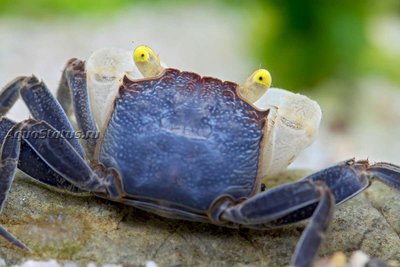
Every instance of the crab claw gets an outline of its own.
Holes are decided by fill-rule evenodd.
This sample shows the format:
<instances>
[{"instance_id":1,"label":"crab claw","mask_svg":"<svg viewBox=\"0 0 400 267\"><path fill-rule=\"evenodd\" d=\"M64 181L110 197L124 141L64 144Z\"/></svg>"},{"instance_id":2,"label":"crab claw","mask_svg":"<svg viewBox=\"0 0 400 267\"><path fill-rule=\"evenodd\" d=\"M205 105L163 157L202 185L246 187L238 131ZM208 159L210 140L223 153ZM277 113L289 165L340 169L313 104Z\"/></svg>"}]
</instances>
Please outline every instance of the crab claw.
<instances>
[{"instance_id":1,"label":"crab claw","mask_svg":"<svg viewBox=\"0 0 400 267\"><path fill-rule=\"evenodd\" d=\"M257 109L264 110L269 110L266 130L263 141L264 142L263 151L263 161L261 167L261 175L270 177L275 175L282 171L295 160L302 151L313 143L317 136L322 116L322 112L318 103L303 95L294 93L283 89L273 88L269 88L265 94L257 101L253 104Z\"/></svg>"},{"instance_id":2,"label":"crab claw","mask_svg":"<svg viewBox=\"0 0 400 267\"><path fill-rule=\"evenodd\" d=\"M96 122L100 129L102 128L107 118L121 82L122 78L126 75L134 79L142 78L142 76L137 69L132 59L131 54L129 51L117 48L104 48L94 52L89 58L86 63L87 83L90 99L91 108Z\"/></svg>"},{"instance_id":3,"label":"crab claw","mask_svg":"<svg viewBox=\"0 0 400 267\"><path fill-rule=\"evenodd\" d=\"M164 69L163 64L161 63L159 58L151 48L147 46L143 45L138 47L134 50L133 57L135 63L138 68L143 76L146 78L157 76L162 73L163 73Z\"/></svg>"}]
</instances>

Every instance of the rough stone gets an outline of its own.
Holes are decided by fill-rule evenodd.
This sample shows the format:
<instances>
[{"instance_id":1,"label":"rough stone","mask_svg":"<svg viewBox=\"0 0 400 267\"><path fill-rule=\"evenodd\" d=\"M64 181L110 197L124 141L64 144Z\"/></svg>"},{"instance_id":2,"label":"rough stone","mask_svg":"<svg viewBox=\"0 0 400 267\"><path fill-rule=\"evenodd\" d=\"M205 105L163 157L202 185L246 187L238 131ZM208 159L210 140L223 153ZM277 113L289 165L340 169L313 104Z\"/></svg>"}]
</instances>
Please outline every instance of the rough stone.
<instances>
[{"instance_id":1,"label":"rough stone","mask_svg":"<svg viewBox=\"0 0 400 267\"><path fill-rule=\"evenodd\" d=\"M128 264L132 266L144 266L146 262L151 260L162 266L281 266L288 265L296 244L306 223L297 224L286 228L270 231L234 230L201 223L187 222L162 218L134 208L92 197L76 196L59 192L40 185L18 172L0 219L0 223L29 246L34 252L30 255L0 240L0 256L9 264L19 264L29 259L38 260L46 260L55 259L59 262L74 262L81 266L93 262L99 264ZM374 257L383 259L400 261L400 226L398 218L400 211L400 193L374 182L367 194L360 195L339 207L336 211L329 232L320 252L320 257L332 254L336 251L342 251L349 256L352 252L360 249ZM289 171L277 178L265 182L269 188L279 183L293 180L304 175L307 171Z\"/></svg>"}]
</instances>

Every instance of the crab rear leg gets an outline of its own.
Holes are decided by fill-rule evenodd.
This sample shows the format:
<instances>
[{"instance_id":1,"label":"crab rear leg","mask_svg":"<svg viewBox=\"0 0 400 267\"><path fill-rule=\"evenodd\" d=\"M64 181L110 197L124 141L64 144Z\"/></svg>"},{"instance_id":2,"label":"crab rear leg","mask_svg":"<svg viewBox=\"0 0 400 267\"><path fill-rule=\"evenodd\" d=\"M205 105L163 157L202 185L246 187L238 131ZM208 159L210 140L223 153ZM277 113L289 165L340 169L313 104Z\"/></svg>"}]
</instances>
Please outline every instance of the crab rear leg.
<instances>
[{"instance_id":1,"label":"crab rear leg","mask_svg":"<svg viewBox=\"0 0 400 267\"><path fill-rule=\"evenodd\" d=\"M305 210L307 209L311 211L311 220L302 235L301 239L298 243L292 262L294 266L310 266L315 256L330 222L335 205L335 200L333 195L327 186L322 182L315 182L306 180L280 186L259 194L239 204L229 207L222 211L219 217L222 222L231 222L251 228L267 229L275 226L273 222L281 220L281 218L285 218L292 222L300 221L302 217L298 218L299 210Z\"/></svg>"},{"instance_id":2,"label":"crab rear leg","mask_svg":"<svg viewBox=\"0 0 400 267\"><path fill-rule=\"evenodd\" d=\"M368 167L368 171L373 175L371 178L376 179L389 186L398 189L396 190L400 190L400 167L396 165L388 163L382 162L371 165L371 166Z\"/></svg>"},{"instance_id":3,"label":"crab rear leg","mask_svg":"<svg viewBox=\"0 0 400 267\"><path fill-rule=\"evenodd\" d=\"M400 190L400 167L396 165L382 162L370 165L368 161L364 160L356 161L351 159L320 171L304 178L304 180L321 181L325 183L328 186L335 196L336 204L340 204L348 200L357 195L369 187L369 186L374 179L378 180L395 189Z\"/></svg>"},{"instance_id":4,"label":"crab rear leg","mask_svg":"<svg viewBox=\"0 0 400 267\"><path fill-rule=\"evenodd\" d=\"M400 167L389 163L379 163L371 165L366 161L348 160L306 177L300 181L283 185L261 193L236 205L226 203L216 207L217 218L224 222L231 222L243 225L250 228L265 229L291 224L311 217L311 221L303 233L293 258L294 266L309 266L315 257L323 237L327 229L335 203L340 204L355 196L367 188L373 179L377 179L394 188L400 190Z\"/></svg>"},{"instance_id":5,"label":"crab rear leg","mask_svg":"<svg viewBox=\"0 0 400 267\"><path fill-rule=\"evenodd\" d=\"M320 171L303 178L300 182L310 181L311 182L321 182L325 184L335 197L336 205L339 205L356 196L368 188L373 180L377 180L382 182L395 189L400 190L400 167L389 163L379 163L371 165L366 161L357 161L351 159ZM315 204L312 204L299 209L276 220L267 222L268 227L273 227L282 226L300 221L311 217L316 206ZM253 225L254 228L265 228L265 225Z\"/></svg>"}]
</instances>

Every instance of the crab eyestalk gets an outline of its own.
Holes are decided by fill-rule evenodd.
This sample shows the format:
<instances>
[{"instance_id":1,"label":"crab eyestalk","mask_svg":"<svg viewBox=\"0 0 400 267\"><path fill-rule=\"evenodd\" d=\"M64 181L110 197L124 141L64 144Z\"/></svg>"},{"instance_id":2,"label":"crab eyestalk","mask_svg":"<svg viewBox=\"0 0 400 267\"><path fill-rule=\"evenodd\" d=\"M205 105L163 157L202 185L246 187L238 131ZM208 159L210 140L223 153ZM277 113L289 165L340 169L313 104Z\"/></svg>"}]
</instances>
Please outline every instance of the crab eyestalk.
<instances>
[{"instance_id":1,"label":"crab eyestalk","mask_svg":"<svg viewBox=\"0 0 400 267\"><path fill-rule=\"evenodd\" d=\"M153 50L147 46L142 45L136 48L133 54L133 58L136 65L141 73L145 78L152 77L156 76L160 74L164 71L164 67L161 64L159 57L155 54Z\"/></svg>"},{"instance_id":2,"label":"crab eyestalk","mask_svg":"<svg viewBox=\"0 0 400 267\"><path fill-rule=\"evenodd\" d=\"M257 100L261 98L261 96L265 94L269 87L270 87L272 79L270 74L267 70L263 69L257 69L253 74L249 76L244 84L244 85L239 88L239 94L246 100L254 104Z\"/></svg>"}]
</instances>

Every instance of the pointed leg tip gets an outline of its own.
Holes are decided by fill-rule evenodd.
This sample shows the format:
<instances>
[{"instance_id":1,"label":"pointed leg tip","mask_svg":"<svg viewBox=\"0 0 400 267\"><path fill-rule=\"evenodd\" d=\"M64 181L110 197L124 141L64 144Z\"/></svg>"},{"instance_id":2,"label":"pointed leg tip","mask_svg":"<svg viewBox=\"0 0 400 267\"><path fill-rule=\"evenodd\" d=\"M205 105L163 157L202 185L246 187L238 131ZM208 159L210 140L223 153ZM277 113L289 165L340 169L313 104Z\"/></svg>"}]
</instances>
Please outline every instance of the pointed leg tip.
<instances>
[{"instance_id":1,"label":"pointed leg tip","mask_svg":"<svg viewBox=\"0 0 400 267\"><path fill-rule=\"evenodd\" d=\"M30 254L34 253L33 252L31 249L21 242L18 243L20 244L16 244L18 247Z\"/></svg>"},{"instance_id":2,"label":"pointed leg tip","mask_svg":"<svg viewBox=\"0 0 400 267\"><path fill-rule=\"evenodd\" d=\"M19 248L20 249L30 254L34 253L33 252L31 249L22 242L14 237L12 239L8 239L11 243L12 244Z\"/></svg>"}]
</instances>

